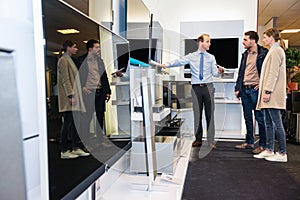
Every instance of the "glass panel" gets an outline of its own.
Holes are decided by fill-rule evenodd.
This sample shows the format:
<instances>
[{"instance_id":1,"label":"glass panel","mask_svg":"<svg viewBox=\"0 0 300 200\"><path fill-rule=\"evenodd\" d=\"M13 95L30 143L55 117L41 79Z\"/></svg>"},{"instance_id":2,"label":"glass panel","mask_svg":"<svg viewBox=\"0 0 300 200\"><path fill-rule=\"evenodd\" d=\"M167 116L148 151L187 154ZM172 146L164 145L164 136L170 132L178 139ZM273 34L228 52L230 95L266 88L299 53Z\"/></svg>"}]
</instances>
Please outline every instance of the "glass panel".
<instances>
[{"instance_id":1,"label":"glass panel","mask_svg":"<svg viewBox=\"0 0 300 200\"><path fill-rule=\"evenodd\" d=\"M80 193L85 189L103 173L106 165L112 165L124 152L130 148L130 123L127 124L120 120L120 116L129 113L129 103L129 84L127 90L124 88L126 81L121 82L124 86L119 87L115 82L120 82L122 78L114 78L111 74L122 67L125 73L129 60L129 45L127 40L115 34L108 29L100 25L86 16L79 13L66 4L60 1L44 0L43 3L44 28L46 44L46 78L48 118L48 137L49 177L50 199L60 199L63 197L73 197ZM103 130L105 134L100 134L102 133L95 115L92 115L92 119L87 131L83 131L86 124L84 120L87 112L73 112L73 116L76 129L82 143L72 144L73 139L70 129L67 138L68 150L76 149L77 146L92 154L92 156L80 156L75 159L61 159L62 143L61 130L63 123L67 121L66 112L62 118L62 112L59 112L59 96L63 96L58 90L58 80L63 80L58 77L57 68L58 61L64 52L60 52L62 45L67 39L76 42L78 50L74 56L71 56L74 64L68 60L70 65L68 69L72 69L75 74L72 91L75 92L76 104L73 109L80 103L80 95L86 109L89 108L83 89L84 84L82 80L84 66L90 69L90 64L91 60L83 58L87 52L86 44L89 39L94 39L100 42L100 57L96 59L97 63L102 60L104 64L110 89L112 94L110 100L105 103L105 113ZM102 81L98 88L89 88L94 95L92 98L92 103L103 90ZM75 29L80 32L69 34L63 34L56 31L59 29L71 29ZM75 84L78 77L81 83L77 94L75 91ZM124 136L128 137L128 140L124 139L122 141L115 139ZM100 68L95 67L94 69L102 72ZM116 102L122 102L121 106ZM127 114L126 119L130 119ZM67 156L63 158L71 158ZM69 78L72 77L72 72ZM67 97L64 98L68 101Z\"/></svg>"}]
</instances>

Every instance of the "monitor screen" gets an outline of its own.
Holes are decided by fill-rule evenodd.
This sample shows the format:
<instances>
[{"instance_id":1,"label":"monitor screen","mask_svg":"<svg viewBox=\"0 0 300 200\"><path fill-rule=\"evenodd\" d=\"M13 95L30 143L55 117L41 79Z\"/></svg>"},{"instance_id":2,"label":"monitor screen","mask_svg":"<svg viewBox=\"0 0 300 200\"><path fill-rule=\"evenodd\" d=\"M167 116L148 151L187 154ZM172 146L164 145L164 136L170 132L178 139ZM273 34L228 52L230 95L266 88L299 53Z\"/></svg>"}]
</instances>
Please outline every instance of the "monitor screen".
<instances>
[{"instance_id":1,"label":"monitor screen","mask_svg":"<svg viewBox=\"0 0 300 200\"><path fill-rule=\"evenodd\" d=\"M123 69L122 71L125 72L127 68L129 59L129 47L128 43L120 43L122 44L118 44L116 45L117 53L117 64L118 70Z\"/></svg>"},{"instance_id":2,"label":"monitor screen","mask_svg":"<svg viewBox=\"0 0 300 200\"><path fill-rule=\"evenodd\" d=\"M58 55L53 53L60 50L63 42L66 40L72 40L77 42L78 51L76 56L80 56L86 52L86 41L90 39L100 39L100 34L103 34L109 39L102 41L102 53L109 56L103 56L103 60L110 64L111 58L116 59L114 52L106 49L106 47L110 47L114 44L121 41L123 45L127 42L127 50L128 48L128 42L125 39L123 40L118 36L104 28L92 20L78 12L68 5L60 1L46 0L42 0L43 21L46 43L45 49L47 53L46 61L47 65L47 71L52 76L46 76L46 80L47 96L49 96L47 103L47 118L48 145L49 195L49 199L75 199L103 174L107 168L111 166L130 148L131 144L130 139L118 140L112 140L108 137L101 138L92 136L93 133L78 133L82 141L84 135L88 135L88 140L85 139L84 145L93 156L82 157L74 159L61 159L61 136L60 132L62 125L63 119L58 107L58 94L54 87L57 82L57 67ZM76 28L80 32L75 34L59 34L56 30L70 27ZM68 137L68 144L72 145L70 140L73 137ZM126 49L126 45L121 48L121 50ZM94 129L96 129L96 123L94 123ZM113 122L118 119L114 118ZM107 145L103 145L105 141ZM122 61L128 63L128 58L127 61Z\"/></svg>"},{"instance_id":3,"label":"monitor screen","mask_svg":"<svg viewBox=\"0 0 300 200\"><path fill-rule=\"evenodd\" d=\"M211 45L209 50L207 51L215 56L217 64L229 69L233 69L238 68L239 58L239 38L212 38L211 41ZM189 53L195 52L198 48L197 39L185 39L185 55ZM189 69L189 66L184 67Z\"/></svg>"},{"instance_id":4,"label":"monitor screen","mask_svg":"<svg viewBox=\"0 0 300 200\"><path fill-rule=\"evenodd\" d=\"M130 57L146 63L148 63L149 53L149 39L128 39L130 47ZM157 61L155 58L156 58L156 49L157 39L152 39L151 58L152 60Z\"/></svg>"}]
</instances>

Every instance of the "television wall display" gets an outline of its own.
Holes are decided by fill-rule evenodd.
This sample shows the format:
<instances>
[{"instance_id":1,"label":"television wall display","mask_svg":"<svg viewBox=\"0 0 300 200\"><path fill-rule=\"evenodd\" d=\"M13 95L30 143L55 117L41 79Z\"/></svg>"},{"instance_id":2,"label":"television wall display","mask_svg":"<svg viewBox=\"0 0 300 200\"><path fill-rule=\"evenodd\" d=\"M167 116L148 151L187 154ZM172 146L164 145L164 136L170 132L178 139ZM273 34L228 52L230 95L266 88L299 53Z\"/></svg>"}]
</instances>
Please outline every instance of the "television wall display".
<instances>
[{"instance_id":1,"label":"television wall display","mask_svg":"<svg viewBox=\"0 0 300 200\"><path fill-rule=\"evenodd\" d=\"M234 69L239 67L239 38L235 37L237 38L212 38L211 40L211 44L210 48L208 52L214 55L216 59L217 64L229 69ZM185 55L192 52L197 51L198 48L197 39L185 39ZM189 68L189 66L185 66L185 68Z\"/></svg>"}]
</instances>

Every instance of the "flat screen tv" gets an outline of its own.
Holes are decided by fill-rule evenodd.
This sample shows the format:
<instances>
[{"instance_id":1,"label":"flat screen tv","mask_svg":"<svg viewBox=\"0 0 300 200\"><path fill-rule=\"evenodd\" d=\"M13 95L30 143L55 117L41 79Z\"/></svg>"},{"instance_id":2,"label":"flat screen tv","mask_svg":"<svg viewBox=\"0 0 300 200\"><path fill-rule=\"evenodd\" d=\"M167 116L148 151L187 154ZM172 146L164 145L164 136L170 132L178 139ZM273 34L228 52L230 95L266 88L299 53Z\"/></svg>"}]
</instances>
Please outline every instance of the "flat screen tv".
<instances>
[{"instance_id":1,"label":"flat screen tv","mask_svg":"<svg viewBox=\"0 0 300 200\"><path fill-rule=\"evenodd\" d=\"M148 63L149 51L149 39L128 39L130 47L130 57L131 57L138 60L143 62ZM152 39L151 55L151 59L155 61L156 61L156 49L157 39Z\"/></svg>"},{"instance_id":2,"label":"flat screen tv","mask_svg":"<svg viewBox=\"0 0 300 200\"><path fill-rule=\"evenodd\" d=\"M116 45L117 55L117 64L119 71L121 68L123 72L125 72L128 64L129 57L130 57L148 64L149 50L149 40L147 39L128 39L129 43L130 44L124 43L118 44ZM152 60L156 61L156 47L157 39L152 39L151 58Z\"/></svg>"},{"instance_id":3,"label":"flat screen tv","mask_svg":"<svg viewBox=\"0 0 300 200\"><path fill-rule=\"evenodd\" d=\"M129 59L129 44L127 43L120 43L122 44L118 44L116 45L117 55L117 64L118 70L123 69L122 71L125 72L127 68Z\"/></svg>"},{"instance_id":4,"label":"flat screen tv","mask_svg":"<svg viewBox=\"0 0 300 200\"><path fill-rule=\"evenodd\" d=\"M233 69L238 68L239 58L239 38L212 38L211 40L211 44L210 48L208 52L214 55L216 59L217 64L229 69ZM192 52L197 51L198 48L197 39L185 39L185 55ZM189 68L189 66L185 66L185 68Z\"/></svg>"},{"instance_id":5,"label":"flat screen tv","mask_svg":"<svg viewBox=\"0 0 300 200\"><path fill-rule=\"evenodd\" d=\"M62 120L60 113L58 113L58 106L55 96L51 96L51 102L47 101L48 115L48 119L47 123L49 140L48 145L49 181L49 197L51 200L62 199L76 199L79 195L93 184L101 175L105 173L105 169L112 166L131 146L130 140L117 141L113 140L109 141L104 138L98 141L89 136L91 142L86 146L92 154L92 156L82 157L68 160L60 159L60 132ZM85 46L85 42L91 38L100 40L100 34L105 31L107 37L109 33L113 39L115 35L101 26L97 23L73 9L67 4L60 1L48 0L42 0L43 21L46 43L45 49L47 53L46 60L47 66L52 72L56 72L56 68L58 56L52 53L61 48L62 43L66 40L70 40L77 41L77 46L80 50L76 53L79 56L86 52ZM80 33L63 35L59 33L55 30L70 27L80 31ZM115 58L112 52L102 49L107 53L111 53L111 57ZM101 141L106 141L109 145L103 146ZM54 81L57 73L53 73L53 79ZM51 80L47 83L47 87L51 84ZM113 45L112 40L109 45Z\"/></svg>"}]
</instances>

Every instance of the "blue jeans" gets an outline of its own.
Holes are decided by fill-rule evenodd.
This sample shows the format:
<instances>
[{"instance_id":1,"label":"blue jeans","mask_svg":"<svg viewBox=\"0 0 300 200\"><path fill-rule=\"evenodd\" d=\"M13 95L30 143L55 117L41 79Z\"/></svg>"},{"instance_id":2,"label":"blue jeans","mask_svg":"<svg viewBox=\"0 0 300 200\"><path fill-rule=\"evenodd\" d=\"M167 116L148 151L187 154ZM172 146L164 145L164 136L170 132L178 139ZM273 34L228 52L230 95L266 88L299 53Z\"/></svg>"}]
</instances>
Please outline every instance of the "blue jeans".
<instances>
[{"instance_id":1,"label":"blue jeans","mask_svg":"<svg viewBox=\"0 0 300 200\"><path fill-rule=\"evenodd\" d=\"M251 111L254 111L254 115L257 122L258 122L259 132L259 138L260 136L259 145L261 147L265 147L266 145L266 133L265 129L264 116L263 112L259 110L255 110L257 102L258 96L258 90L253 89L249 89L243 88L241 92L241 99L242 101L243 111L246 127L247 132L246 135L246 143L249 144L254 144L254 133L253 116L253 112Z\"/></svg>"},{"instance_id":2,"label":"blue jeans","mask_svg":"<svg viewBox=\"0 0 300 200\"><path fill-rule=\"evenodd\" d=\"M278 144L279 153L286 153L286 136L281 117L281 110L272 108L266 108L268 109L263 109L265 117L266 130L267 138L267 149L274 151L274 147L275 133L276 133Z\"/></svg>"}]
</instances>

